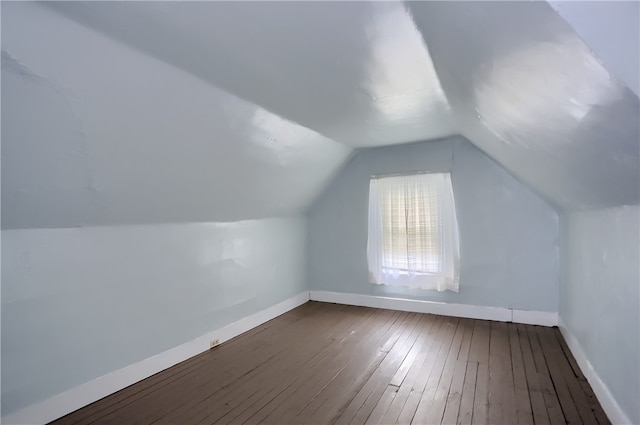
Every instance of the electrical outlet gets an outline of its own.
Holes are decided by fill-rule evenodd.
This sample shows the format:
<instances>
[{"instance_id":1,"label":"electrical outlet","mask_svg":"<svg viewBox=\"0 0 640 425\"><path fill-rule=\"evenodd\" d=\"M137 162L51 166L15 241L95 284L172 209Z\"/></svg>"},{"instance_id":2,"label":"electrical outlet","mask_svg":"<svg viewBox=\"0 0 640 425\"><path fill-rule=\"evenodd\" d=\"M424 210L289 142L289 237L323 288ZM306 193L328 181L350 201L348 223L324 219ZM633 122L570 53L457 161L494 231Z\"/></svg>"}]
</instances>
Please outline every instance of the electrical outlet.
<instances>
[{"instance_id":1,"label":"electrical outlet","mask_svg":"<svg viewBox=\"0 0 640 425\"><path fill-rule=\"evenodd\" d=\"M214 339L216 340L211 340L210 343L210 348L213 348L219 345L220 343L219 339Z\"/></svg>"}]
</instances>

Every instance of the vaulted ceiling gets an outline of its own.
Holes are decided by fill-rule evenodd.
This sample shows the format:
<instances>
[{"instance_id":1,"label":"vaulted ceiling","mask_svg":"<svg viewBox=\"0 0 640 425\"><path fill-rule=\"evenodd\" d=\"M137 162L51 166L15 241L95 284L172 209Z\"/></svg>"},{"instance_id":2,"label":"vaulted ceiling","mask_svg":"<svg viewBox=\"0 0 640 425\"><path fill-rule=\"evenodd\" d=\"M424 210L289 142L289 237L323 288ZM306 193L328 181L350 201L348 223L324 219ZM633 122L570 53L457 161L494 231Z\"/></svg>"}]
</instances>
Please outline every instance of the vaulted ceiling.
<instances>
[{"instance_id":1,"label":"vaulted ceiling","mask_svg":"<svg viewBox=\"0 0 640 425\"><path fill-rule=\"evenodd\" d=\"M573 10L559 14L546 2L53 2L2 4L2 226L8 228L187 221L229 221L304 212L355 149L436 139L460 133L559 209L587 209L638 203L640 195L639 98L628 65L607 46ZM574 20L584 39L598 46L598 57L567 22ZM637 20L628 27L637 32Z\"/></svg>"}]
</instances>

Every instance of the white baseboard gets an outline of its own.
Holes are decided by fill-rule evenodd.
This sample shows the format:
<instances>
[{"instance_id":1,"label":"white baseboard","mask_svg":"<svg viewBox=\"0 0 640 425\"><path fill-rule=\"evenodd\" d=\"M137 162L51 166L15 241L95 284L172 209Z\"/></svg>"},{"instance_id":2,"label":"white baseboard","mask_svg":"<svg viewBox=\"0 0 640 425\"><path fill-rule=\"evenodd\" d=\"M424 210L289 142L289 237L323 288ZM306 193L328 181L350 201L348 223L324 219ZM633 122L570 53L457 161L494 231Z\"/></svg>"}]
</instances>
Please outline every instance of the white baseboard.
<instances>
[{"instance_id":1,"label":"white baseboard","mask_svg":"<svg viewBox=\"0 0 640 425\"><path fill-rule=\"evenodd\" d=\"M602 381L586 356L584 351L579 342L568 329L560 316L559 321L559 328L569 348L577 363L593 390L597 398L612 424L616 425L629 424L633 424L617 402L604 382Z\"/></svg>"},{"instance_id":2,"label":"white baseboard","mask_svg":"<svg viewBox=\"0 0 640 425\"><path fill-rule=\"evenodd\" d=\"M536 325L551 327L558 325L558 313L556 312L536 311L520 310L512 309L512 317L511 322L518 323Z\"/></svg>"},{"instance_id":3,"label":"white baseboard","mask_svg":"<svg viewBox=\"0 0 640 425\"><path fill-rule=\"evenodd\" d=\"M309 301L309 293L305 291L297 295L279 303L191 341L76 387L61 393L2 418L2 424L44 424L61 417L102 398L205 351L209 349L211 340L217 339L222 343Z\"/></svg>"},{"instance_id":4,"label":"white baseboard","mask_svg":"<svg viewBox=\"0 0 640 425\"><path fill-rule=\"evenodd\" d=\"M554 312L550 312L515 310L502 307L494 307L460 304L382 297L377 296L312 290L310 294L310 300L317 301L360 306L424 313L429 313L450 316L499 321L549 326L556 326L558 322L558 315Z\"/></svg>"}]
</instances>

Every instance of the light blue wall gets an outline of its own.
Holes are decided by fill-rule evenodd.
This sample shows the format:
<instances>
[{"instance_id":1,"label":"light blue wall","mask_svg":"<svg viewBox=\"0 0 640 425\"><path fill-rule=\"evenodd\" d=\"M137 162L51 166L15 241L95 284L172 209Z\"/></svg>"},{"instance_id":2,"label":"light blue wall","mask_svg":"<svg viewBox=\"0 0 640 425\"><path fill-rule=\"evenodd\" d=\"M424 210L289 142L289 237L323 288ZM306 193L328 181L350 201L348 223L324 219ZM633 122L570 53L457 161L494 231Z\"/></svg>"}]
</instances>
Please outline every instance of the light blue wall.
<instances>
[{"instance_id":1,"label":"light blue wall","mask_svg":"<svg viewBox=\"0 0 640 425\"><path fill-rule=\"evenodd\" d=\"M567 329L577 340L595 371L611 392L632 423L640 423L640 265L640 207L636 206L611 209L571 213L562 216L562 282L560 290L560 305L559 314Z\"/></svg>"},{"instance_id":2,"label":"light blue wall","mask_svg":"<svg viewBox=\"0 0 640 425\"><path fill-rule=\"evenodd\" d=\"M202 223L53 229L2 230L2 416L51 396L199 337L306 290L306 219L298 217L228 223Z\"/></svg>"},{"instance_id":3,"label":"light blue wall","mask_svg":"<svg viewBox=\"0 0 640 425\"><path fill-rule=\"evenodd\" d=\"M64 391L204 335L306 290L306 219L296 215L309 205L350 153L350 149L228 93L188 73L146 55L32 2L2 5L2 223L1 386L3 416Z\"/></svg>"},{"instance_id":4,"label":"light blue wall","mask_svg":"<svg viewBox=\"0 0 640 425\"><path fill-rule=\"evenodd\" d=\"M439 141L372 149L361 151L351 160L309 211L309 280L311 289L489 306L497 306L518 309L556 312L558 308L558 215L551 207L462 137L453 137ZM368 192L370 175L422 170L431 171L451 171L460 233L461 276L459 293L416 290L369 284L366 259Z\"/></svg>"}]
</instances>

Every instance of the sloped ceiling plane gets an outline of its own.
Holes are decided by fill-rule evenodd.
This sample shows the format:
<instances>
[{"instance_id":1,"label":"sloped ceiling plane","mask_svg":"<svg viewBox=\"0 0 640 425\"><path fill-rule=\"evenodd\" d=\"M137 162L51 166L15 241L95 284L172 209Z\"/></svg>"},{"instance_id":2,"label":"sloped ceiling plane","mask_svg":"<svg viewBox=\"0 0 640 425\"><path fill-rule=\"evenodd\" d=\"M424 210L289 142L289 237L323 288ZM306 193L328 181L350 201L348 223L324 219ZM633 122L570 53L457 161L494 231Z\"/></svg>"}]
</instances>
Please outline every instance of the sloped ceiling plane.
<instances>
[{"instance_id":1,"label":"sloped ceiling plane","mask_svg":"<svg viewBox=\"0 0 640 425\"><path fill-rule=\"evenodd\" d=\"M356 149L438 139L460 133L560 210L579 210L639 203L640 199L639 114L638 84L597 35L582 30L578 12L541 1L525 2L52 2L40 4L3 4L2 70L5 90L28 90L31 84L47 87L37 105L12 105L2 133L22 136L3 140L29 140L35 151L58 157L54 165L44 160L36 172L18 167L23 150L3 144L3 228L179 221L229 221L304 212ZM45 136L24 121L23 116L56 118ZM95 29L92 39L78 39L74 27ZM67 142L62 148L44 143L58 134ZM597 56L584 41L597 45ZM43 50L57 56L42 58Z\"/></svg>"}]
</instances>

